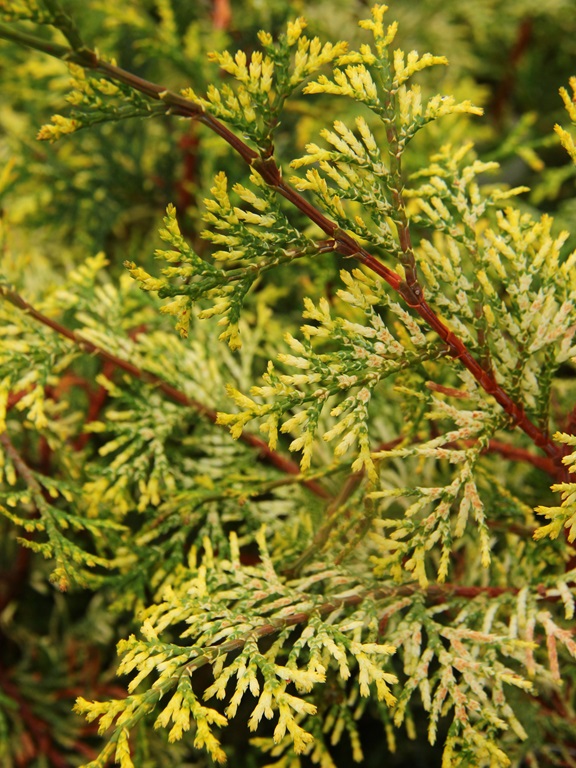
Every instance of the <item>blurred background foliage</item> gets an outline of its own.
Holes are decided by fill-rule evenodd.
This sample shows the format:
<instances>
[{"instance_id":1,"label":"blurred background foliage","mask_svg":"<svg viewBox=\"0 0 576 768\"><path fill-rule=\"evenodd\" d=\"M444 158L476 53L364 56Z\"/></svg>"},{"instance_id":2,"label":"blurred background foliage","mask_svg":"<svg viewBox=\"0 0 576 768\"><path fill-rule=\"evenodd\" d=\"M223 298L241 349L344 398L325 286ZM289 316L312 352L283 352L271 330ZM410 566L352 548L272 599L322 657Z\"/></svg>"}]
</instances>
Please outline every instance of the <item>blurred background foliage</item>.
<instances>
[{"instance_id":1,"label":"blurred background foliage","mask_svg":"<svg viewBox=\"0 0 576 768\"><path fill-rule=\"evenodd\" d=\"M95 126L50 145L36 141L37 130L55 113L66 114L70 77L62 62L2 41L0 52L0 203L2 215L1 270L30 296L39 295L48 284L61 282L67 269L102 250L106 253L114 280L121 274L124 259L152 260L159 225L167 203L175 203L186 235L201 253L206 244L200 241L202 201L209 193L215 171L222 170L235 182L244 170L224 143L201 126L180 118L167 117ZM558 228L572 228L576 215L575 170L553 134L553 124L567 122L558 91L576 71L576 17L573 0L412 0L391 2L390 16L399 20L398 46L448 56L450 67L424 74L423 82L431 89L471 100L485 109L484 118L447 118L420 132L410 153L414 169L443 144L473 140L482 159L501 163L499 176L485 181L530 186L520 205L554 214ZM69 713L76 695L88 692L91 697L114 695L115 640L129 631L117 616L111 617L100 597L80 594L65 599L48 584L48 565L9 538L7 522L0 522L0 695L9 719L0 720L0 733L11 729L17 742L12 755L0 755L0 765L62 768L79 764L95 754L96 730ZM310 31L323 39L363 41L356 22L367 15L370 3L359 0L321 0L311 3L294 0L158 0L66 0L87 43L134 73L175 90L191 85L198 92L223 75L205 58L209 50L255 49L258 29L279 33L291 17L306 15ZM325 126L325 120L352 118L353 102L297 95L289 104L277 137L277 159L286 167ZM314 262L311 273L303 275L299 266L285 267L285 289L276 293L283 331L299 321L302 296L324 293L339 267L336 259ZM426 744L405 743L387 766L431 766L439 763ZM170 747L171 764L179 767L204 765L204 758L192 756L184 744ZM140 766L164 766L162 736L134 761ZM379 738L369 745L370 722L361 727L368 735L365 766L381 765L382 747ZM255 765L251 752L240 749L234 765ZM239 746L246 746L239 729Z\"/></svg>"}]
</instances>

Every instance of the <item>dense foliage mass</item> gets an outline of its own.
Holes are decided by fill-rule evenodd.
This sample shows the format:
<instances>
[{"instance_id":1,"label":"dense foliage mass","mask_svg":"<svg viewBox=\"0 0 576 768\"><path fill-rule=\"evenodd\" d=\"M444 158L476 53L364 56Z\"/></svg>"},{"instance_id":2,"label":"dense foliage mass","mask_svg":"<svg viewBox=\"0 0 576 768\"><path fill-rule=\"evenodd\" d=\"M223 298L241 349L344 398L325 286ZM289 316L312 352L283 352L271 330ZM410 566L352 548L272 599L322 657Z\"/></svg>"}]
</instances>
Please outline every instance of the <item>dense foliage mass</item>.
<instances>
[{"instance_id":1,"label":"dense foliage mass","mask_svg":"<svg viewBox=\"0 0 576 768\"><path fill-rule=\"evenodd\" d=\"M228 760L235 766L377 765L476 766L576 766L574 705L576 484L576 238L569 228L575 205L576 23L567 0L544 7L529 0L501 4L422 1L400 8L335 1L314 5L307 23L294 1L192 4L175 0L89 1L0 0L4 102L0 116L0 192L3 208L0 277L0 640L0 761L7 766L200 766ZM565 42L551 60L549 44L561 31Z\"/></svg>"}]
</instances>

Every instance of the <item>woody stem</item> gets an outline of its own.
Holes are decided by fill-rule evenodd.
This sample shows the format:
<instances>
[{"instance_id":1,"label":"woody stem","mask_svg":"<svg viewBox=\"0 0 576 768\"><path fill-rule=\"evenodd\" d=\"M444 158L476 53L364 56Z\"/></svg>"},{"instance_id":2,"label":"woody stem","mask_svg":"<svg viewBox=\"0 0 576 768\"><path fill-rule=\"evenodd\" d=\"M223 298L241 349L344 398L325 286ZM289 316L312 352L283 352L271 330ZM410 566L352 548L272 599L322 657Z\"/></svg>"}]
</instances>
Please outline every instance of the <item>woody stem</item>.
<instances>
[{"instance_id":1,"label":"woody stem","mask_svg":"<svg viewBox=\"0 0 576 768\"><path fill-rule=\"evenodd\" d=\"M282 178L280 168L272 157L263 158L217 119L205 111L202 106L159 85L139 77L113 64L101 60L95 52L86 48L70 49L13 29L0 23L0 36L28 47L36 48L48 54L99 72L111 79L125 84L153 99L165 103L167 114L174 114L200 121L226 141L242 158L247 164L260 174L266 183L296 207L334 241L334 251L354 258L387 282L402 298L438 335L447 347L447 354L459 361L474 377L482 388L495 399L518 427L557 464L559 477L564 477L565 469L561 463L562 452L549 436L529 419L521 406L517 404L497 382L492 372L486 369L478 362L465 345L446 325L425 300L423 289L417 282L413 268L406 271L406 279L373 256L352 236L340 228ZM403 243L407 258L411 250L410 242ZM406 239L407 232L404 226L402 236Z\"/></svg>"}]
</instances>

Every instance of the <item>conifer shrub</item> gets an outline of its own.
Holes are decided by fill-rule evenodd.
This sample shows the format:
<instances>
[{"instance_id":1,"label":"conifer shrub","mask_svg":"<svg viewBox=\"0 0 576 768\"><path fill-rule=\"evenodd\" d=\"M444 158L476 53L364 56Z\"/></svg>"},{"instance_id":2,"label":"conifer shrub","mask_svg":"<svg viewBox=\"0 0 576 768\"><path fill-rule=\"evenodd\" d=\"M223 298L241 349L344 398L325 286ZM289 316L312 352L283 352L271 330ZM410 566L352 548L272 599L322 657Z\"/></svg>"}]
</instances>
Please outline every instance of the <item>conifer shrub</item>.
<instances>
[{"instance_id":1,"label":"conifer shrub","mask_svg":"<svg viewBox=\"0 0 576 768\"><path fill-rule=\"evenodd\" d=\"M133 767L231 765L288 767L366 765L519 766L576 765L573 679L576 515L576 255L574 239L544 208L556 207L562 224L569 219L576 160L576 76L561 86L555 130L537 141L529 132L539 117L518 118L516 130L482 124L483 86L466 75L447 93L436 93L445 56L403 47L394 7L333 3L337 14L356 16L360 30L321 39L284 3L269 4L266 28L257 32L249 13L232 36L229 4L215 1L210 20L183 3L1 0L8 106L2 116L0 191L5 211L0 270L0 493L2 570L0 581L0 758L5 766ZM534 176L534 190L508 181L519 157ZM497 124L517 116L493 99ZM565 160L545 169L542 156L561 151ZM498 20L484 4L487 30ZM514 3L529 19L532 3Z\"/></svg>"}]
</instances>

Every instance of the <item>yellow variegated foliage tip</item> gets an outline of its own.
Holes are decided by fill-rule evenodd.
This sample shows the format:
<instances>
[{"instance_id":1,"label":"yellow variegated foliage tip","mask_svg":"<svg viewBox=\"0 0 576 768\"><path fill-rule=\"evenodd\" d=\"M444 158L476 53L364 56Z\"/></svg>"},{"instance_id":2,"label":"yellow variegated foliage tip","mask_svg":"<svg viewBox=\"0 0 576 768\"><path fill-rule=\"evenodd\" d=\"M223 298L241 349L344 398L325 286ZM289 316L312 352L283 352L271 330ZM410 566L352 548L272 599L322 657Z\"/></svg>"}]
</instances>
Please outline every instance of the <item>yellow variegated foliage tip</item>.
<instances>
[{"instance_id":1,"label":"yellow variegated foliage tip","mask_svg":"<svg viewBox=\"0 0 576 768\"><path fill-rule=\"evenodd\" d=\"M53 115L51 119L53 124L47 124L41 127L37 134L37 139L53 143L65 135L73 133L82 126L79 120L69 118L59 115Z\"/></svg>"},{"instance_id":2,"label":"yellow variegated foliage tip","mask_svg":"<svg viewBox=\"0 0 576 768\"><path fill-rule=\"evenodd\" d=\"M360 20L358 25L362 28L372 32L374 37L379 58L383 58L386 54L388 47L393 41L396 35L398 24L394 22L385 28L383 21L386 11L388 11L388 6L381 4L376 4L371 8L372 20L368 19Z\"/></svg>"},{"instance_id":3,"label":"yellow variegated foliage tip","mask_svg":"<svg viewBox=\"0 0 576 768\"><path fill-rule=\"evenodd\" d=\"M104 78L90 77L81 66L69 63L69 69L72 77L71 82L73 90L67 95L67 101L74 106L87 106L93 109L101 108L105 102L96 94L101 94L107 97L117 95L120 91L119 87L111 81ZM52 122L41 127L37 134L37 139L55 142L64 135L73 133L83 126L79 119L71 118L60 115L55 115L51 117Z\"/></svg>"},{"instance_id":4,"label":"yellow variegated foliage tip","mask_svg":"<svg viewBox=\"0 0 576 768\"><path fill-rule=\"evenodd\" d=\"M44 409L45 401L45 393L43 385L36 385L25 395L20 399L16 406L18 410L27 412L27 417L38 430L44 430L48 425L48 420ZM26 377L28 381L22 380L20 383L26 386L32 383L32 379L37 377Z\"/></svg>"},{"instance_id":5,"label":"yellow variegated foliage tip","mask_svg":"<svg viewBox=\"0 0 576 768\"><path fill-rule=\"evenodd\" d=\"M223 317L218 323L218 325L228 327L217 337L221 341L226 342L231 350L234 351L241 349L242 345L239 329L239 323L231 323L229 317Z\"/></svg>"},{"instance_id":6,"label":"yellow variegated foliage tip","mask_svg":"<svg viewBox=\"0 0 576 768\"><path fill-rule=\"evenodd\" d=\"M569 83L572 90L572 97L566 88L560 88L560 94L572 123L576 126L576 76L570 78ZM554 129L559 137L562 145L568 152L572 160L576 163L576 144L573 136L567 130L556 124Z\"/></svg>"},{"instance_id":7,"label":"yellow variegated foliage tip","mask_svg":"<svg viewBox=\"0 0 576 768\"><path fill-rule=\"evenodd\" d=\"M166 215L163 221L166 232L166 239L175 239L180 237L181 233L176 215L176 208L172 203L168 203L166 210ZM163 236L164 232L160 229L160 235Z\"/></svg>"},{"instance_id":8,"label":"yellow variegated foliage tip","mask_svg":"<svg viewBox=\"0 0 576 768\"><path fill-rule=\"evenodd\" d=\"M426 106L425 115L426 120L432 120L447 115L461 113L466 113L476 115L483 115L483 109L475 106L469 101L457 102L453 96L442 96L438 95L431 98Z\"/></svg>"},{"instance_id":9,"label":"yellow variegated foliage tip","mask_svg":"<svg viewBox=\"0 0 576 768\"><path fill-rule=\"evenodd\" d=\"M259 30L257 34L258 39L263 47L268 47L274 44L274 39L272 34L264 30Z\"/></svg>"},{"instance_id":10,"label":"yellow variegated foliage tip","mask_svg":"<svg viewBox=\"0 0 576 768\"><path fill-rule=\"evenodd\" d=\"M425 68L437 65L447 65L448 61L446 57L442 56L435 56L429 53L420 56L417 51L413 50L406 55L404 51L398 49L393 52L393 67L394 73L393 86L398 87L404 83L416 73Z\"/></svg>"},{"instance_id":11,"label":"yellow variegated foliage tip","mask_svg":"<svg viewBox=\"0 0 576 768\"><path fill-rule=\"evenodd\" d=\"M289 46L293 46L297 42L307 25L306 19L302 17L298 17L295 21L289 21L287 27L287 41Z\"/></svg>"},{"instance_id":12,"label":"yellow variegated foliage tip","mask_svg":"<svg viewBox=\"0 0 576 768\"><path fill-rule=\"evenodd\" d=\"M83 68L74 64L69 64L69 69L72 76L71 84L74 90L66 97L68 102L76 106L83 104L90 104L96 107L101 106L103 102L96 95L96 91L106 96L110 96L118 94L121 90L112 81L101 78L97 79L93 77L89 77Z\"/></svg>"},{"instance_id":13,"label":"yellow variegated foliage tip","mask_svg":"<svg viewBox=\"0 0 576 768\"><path fill-rule=\"evenodd\" d=\"M124 265L128 270L130 274L138 283L143 290L156 292L166 286L166 280L153 277L141 267L137 266L134 262L126 261Z\"/></svg>"},{"instance_id":14,"label":"yellow variegated foliage tip","mask_svg":"<svg viewBox=\"0 0 576 768\"><path fill-rule=\"evenodd\" d=\"M214 52L209 54L209 58L217 63L223 69L239 81L251 92L270 93L274 72L274 64L269 56L265 56L259 51L253 52L248 65L246 53L240 50L233 56L227 51L220 53Z\"/></svg>"},{"instance_id":15,"label":"yellow variegated foliage tip","mask_svg":"<svg viewBox=\"0 0 576 768\"><path fill-rule=\"evenodd\" d=\"M572 90L572 95L571 97L566 88L562 87L560 91L565 107L572 122L576 125L576 76L570 77L569 83Z\"/></svg>"},{"instance_id":16,"label":"yellow variegated foliage tip","mask_svg":"<svg viewBox=\"0 0 576 768\"><path fill-rule=\"evenodd\" d=\"M376 104L378 99L378 91L371 74L363 64L347 66L345 71L334 69L333 74L333 81L324 75L320 75L317 80L305 85L304 92L308 94L323 93L346 96L369 103Z\"/></svg>"},{"instance_id":17,"label":"yellow variegated foliage tip","mask_svg":"<svg viewBox=\"0 0 576 768\"><path fill-rule=\"evenodd\" d=\"M320 39L316 37L312 39L304 38L299 39L294 61L294 68L289 81L290 85L295 86L299 84L304 78L313 73L323 66L330 63L341 56L347 49L347 43L343 42L321 44Z\"/></svg>"},{"instance_id":18,"label":"yellow variegated foliage tip","mask_svg":"<svg viewBox=\"0 0 576 768\"><path fill-rule=\"evenodd\" d=\"M206 98L202 98L189 88L182 91L183 95L193 100L222 118L237 118L240 113L246 123L256 123L263 99L272 107L276 104L278 96L285 98L286 94L278 94L275 82L275 63L270 55L258 51L252 52L249 63L245 52L241 50L232 55L229 51L209 53L209 58L238 81L240 85L234 90L226 84L218 88L211 83L207 89ZM347 50L347 43L343 42L322 44L318 37L311 39L302 34L307 24L303 18L288 23L286 37L287 49L294 49L294 59L288 85L293 88L318 69L340 57ZM273 45L273 38L269 33L261 31L258 39L266 49Z\"/></svg>"},{"instance_id":19,"label":"yellow variegated foliage tip","mask_svg":"<svg viewBox=\"0 0 576 768\"><path fill-rule=\"evenodd\" d=\"M165 304L160 308L160 312L164 314L168 314L178 318L175 328L178 333L184 338L188 337L189 330L192 313L186 296L178 296Z\"/></svg>"},{"instance_id":20,"label":"yellow variegated foliage tip","mask_svg":"<svg viewBox=\"0 0 576 768\"><path fill-rule=\"evenodd\" d=\"M555 539L565 531L569 542L573 543L576 539L576 482L563 482L552 485L551 490L561 494L562 502L560 506L538 506L535 511L550 521L547 525L540 526L534 533L534 538L538 540L546 538ZM563 444L576 448L576 435L558 432L554 434L554 439ZM567 466L570 473L576 473L576 450L563 458L563 463Z\"/></svg>"}]
</instances>

